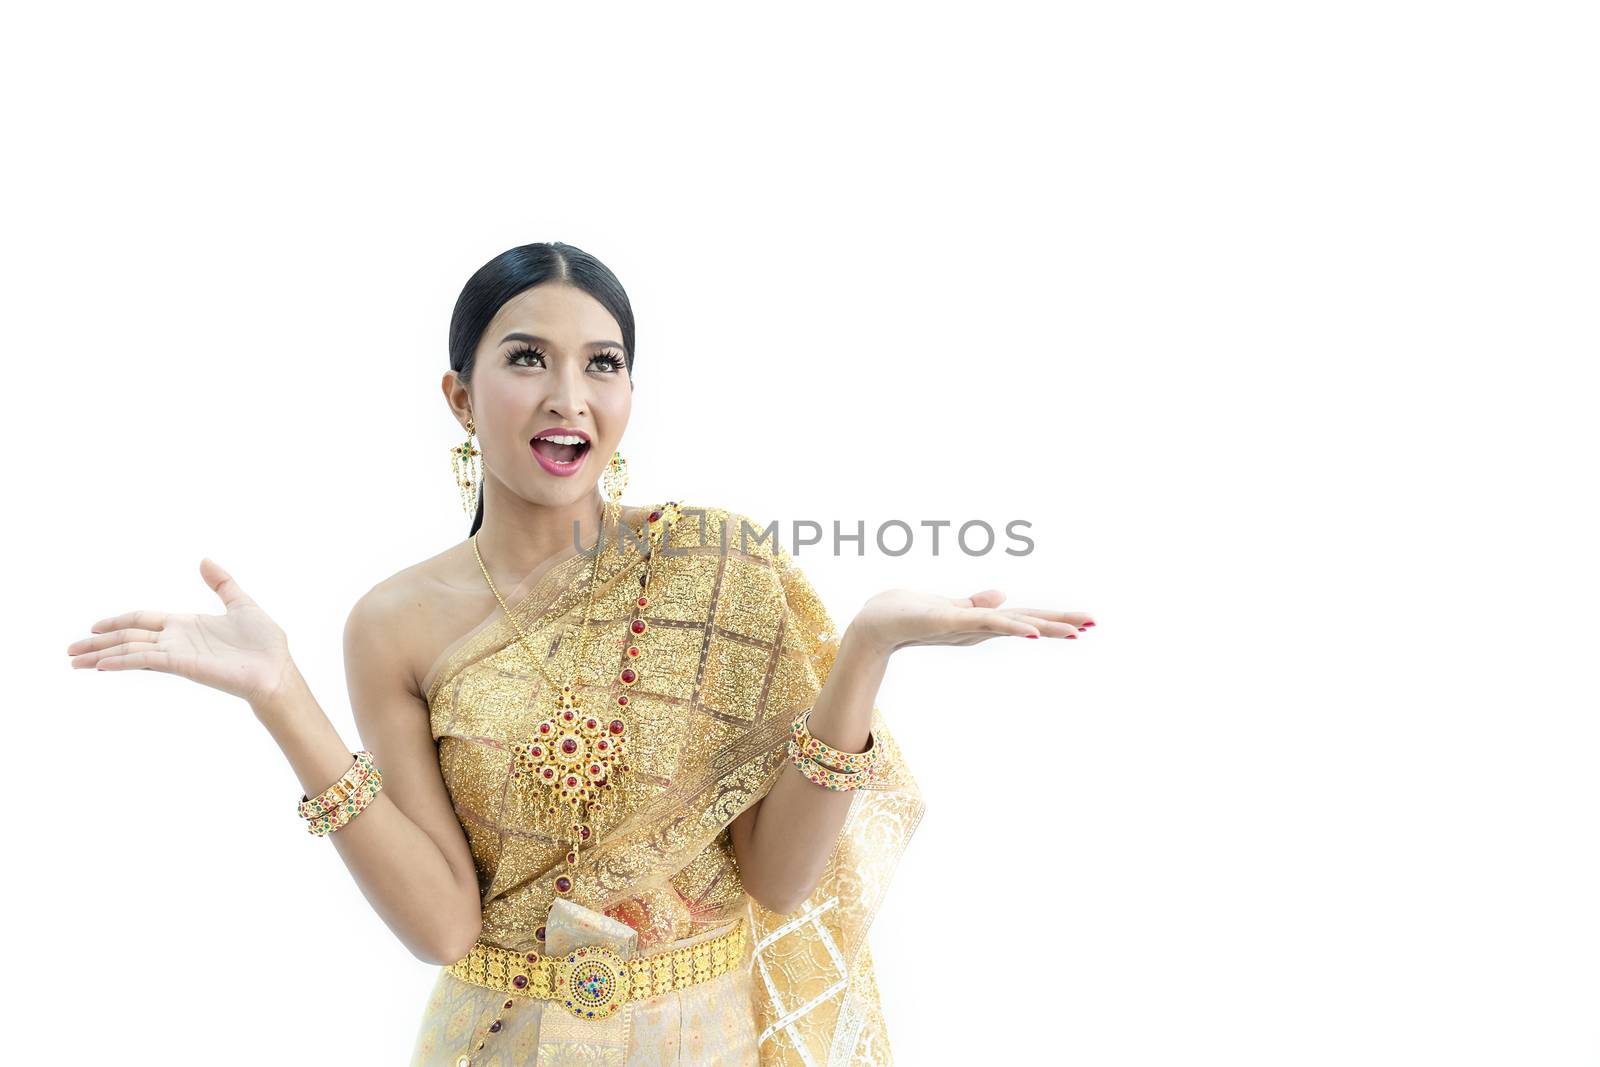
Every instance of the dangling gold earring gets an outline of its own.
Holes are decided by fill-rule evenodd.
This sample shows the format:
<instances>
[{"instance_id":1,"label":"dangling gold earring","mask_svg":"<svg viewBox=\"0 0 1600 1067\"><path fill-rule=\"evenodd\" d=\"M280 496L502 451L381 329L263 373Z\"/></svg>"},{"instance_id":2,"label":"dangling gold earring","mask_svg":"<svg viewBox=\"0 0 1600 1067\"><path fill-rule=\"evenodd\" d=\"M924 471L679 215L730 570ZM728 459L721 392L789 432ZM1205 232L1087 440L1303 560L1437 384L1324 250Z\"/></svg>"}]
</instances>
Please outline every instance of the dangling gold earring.
<instances>
[{"instance_id":1,"label":"dangling gold earring","mask_svg":"<svg viewBox=\"0 0 1600 1067\"><path fill-rule=\"evenodd\" d=\"M473 419L469 414L466 423L468 438L463 444L452 447L451 452L453 469L465 512L470 516L476 514L476 488L481 482L481 451L474 446L473 437L475 431Z\"/></svg>"},{"instance_id":2,"label":"dangling gold earring","mask_svg":"<svg viewBox=\"0 0 1600 1067\"><path fill-rule=\"evenodd\" d=\"M614 452L601 478L601 487L607 499L605 510L608 522L614 518L619 510L620 497L627 484L627 463L618 450Z\"/></svg>"}]
</instances>

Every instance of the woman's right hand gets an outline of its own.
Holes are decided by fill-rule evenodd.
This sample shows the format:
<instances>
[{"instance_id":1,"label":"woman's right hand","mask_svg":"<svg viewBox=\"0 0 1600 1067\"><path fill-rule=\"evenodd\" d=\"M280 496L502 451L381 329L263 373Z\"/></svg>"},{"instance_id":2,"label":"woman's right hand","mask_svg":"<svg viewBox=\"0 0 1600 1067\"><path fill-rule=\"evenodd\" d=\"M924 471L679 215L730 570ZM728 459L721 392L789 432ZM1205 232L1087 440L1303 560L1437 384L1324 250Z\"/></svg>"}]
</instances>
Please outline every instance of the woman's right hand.
<instances>
[{"instance_id":1,"label":"woman's right hand","mask_svg":"<svg viewBox=\"0 0 1600 1067\"><path fill-rule=\"evenodd\" d=\"M215 561L203 559L200 566L201 576L224 603L226 615L205 615L139 610L95 622L90 628L92 635L68 645L72 667L108 670L147 669L174 674L239 697L260 708L285 687L295 673L285 634Z\"/></svg>"}]
</instances>

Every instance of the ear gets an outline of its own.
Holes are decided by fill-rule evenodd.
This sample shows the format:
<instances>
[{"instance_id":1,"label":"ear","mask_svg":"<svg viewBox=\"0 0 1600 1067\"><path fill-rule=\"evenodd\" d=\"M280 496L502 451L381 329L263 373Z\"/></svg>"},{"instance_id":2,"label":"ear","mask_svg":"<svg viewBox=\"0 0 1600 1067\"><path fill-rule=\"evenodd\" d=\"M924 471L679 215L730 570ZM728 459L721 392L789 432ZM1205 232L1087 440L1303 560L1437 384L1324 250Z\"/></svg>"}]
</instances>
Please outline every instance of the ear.
<instances>
[{"instance_id":1,"label":"ear","mask_svg":"<svg viewBox=\"0 0 1600 1067\"><path fill-rule=\"evenodd\" d=\"M470 412L470 397L466 387L461 381L457 372L452 369L446 372L441 381L441 388L451 412L464 429L466 417Z\"/></svg>"}]
</instances>

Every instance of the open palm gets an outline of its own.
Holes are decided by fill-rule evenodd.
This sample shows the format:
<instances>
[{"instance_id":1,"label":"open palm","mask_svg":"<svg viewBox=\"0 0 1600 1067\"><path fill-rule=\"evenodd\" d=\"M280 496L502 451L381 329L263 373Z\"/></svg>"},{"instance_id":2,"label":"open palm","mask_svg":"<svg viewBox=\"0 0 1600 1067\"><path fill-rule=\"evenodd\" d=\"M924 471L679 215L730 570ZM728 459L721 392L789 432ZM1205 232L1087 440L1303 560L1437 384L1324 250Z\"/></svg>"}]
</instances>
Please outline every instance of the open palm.
<instances>
[{"instance_id":1,"label":"open palm","mask_svg":"<svg viewBox=\"0 0 1600 1067\"><path fill-rule=\"evenodd\" d=\"M98 621L90 627L91 635L67 646L72 667L107 670L146 669L178 675L257 704L278 690L292 665L285 633L217 563L205 558L199 567L203 578L221 600L227 613L215 615L138 610Z\"/></svg>"},{"instance_id":2,"label":"open palm","mask_svg":"<svg viewBox=\"0 0 1600 1067\"><path fill-rule=\"evenodd\" d=\"M1040 608L999 608L1006 594L994 589L984 590L965 598L954 598L908 589L890 589L869 598L850 625L868 638L875 646L887 652L913 645L970 645L999 636L1075 638L1094 623L1088 613Z\"/></svg>"}]
</instances>

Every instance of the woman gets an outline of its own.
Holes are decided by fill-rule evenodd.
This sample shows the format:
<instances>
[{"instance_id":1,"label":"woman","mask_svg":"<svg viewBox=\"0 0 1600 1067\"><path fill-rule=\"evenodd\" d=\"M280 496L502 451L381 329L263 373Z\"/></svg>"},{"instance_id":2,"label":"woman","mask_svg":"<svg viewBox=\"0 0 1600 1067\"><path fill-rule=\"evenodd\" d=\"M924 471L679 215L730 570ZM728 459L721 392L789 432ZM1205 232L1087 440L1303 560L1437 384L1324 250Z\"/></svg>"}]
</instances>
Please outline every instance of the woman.
<instances>
[{"instance_id":1,"label":"woman","mask_svg":"<svg viewBox=\"0 0 1600 1067\"><path fill-rule=\"evenodd\" d=\"M968 645L997 636L1074 638L1093 623L1081 612L1004 608L993 589L960 600L896 589L872 597L841 634L792 558L743 513L665 501L625 507L618 499L626 468L618 450L633 403L634 325L628 298L610 270L579 249L558 243L511 248L470 278L453 313L444 397L469 437L452 452L465 507L476 512L468 539L375 585L352 609L344 632L348 682L363 749L353 757L294 667L284 634L220 566L205 559L200 570L227 610L219 617L142 611L100 621L68 649L75 667L167 670L244 698L289 759L306 791L299 808L310 832L330 838L375 909L416 956L442 966L416 1037L413 1066L506 1064L753 1065L890 1063L865 933L924 803L873 701L892 652L914 644Z\"/></svg>"}]
</instances>

